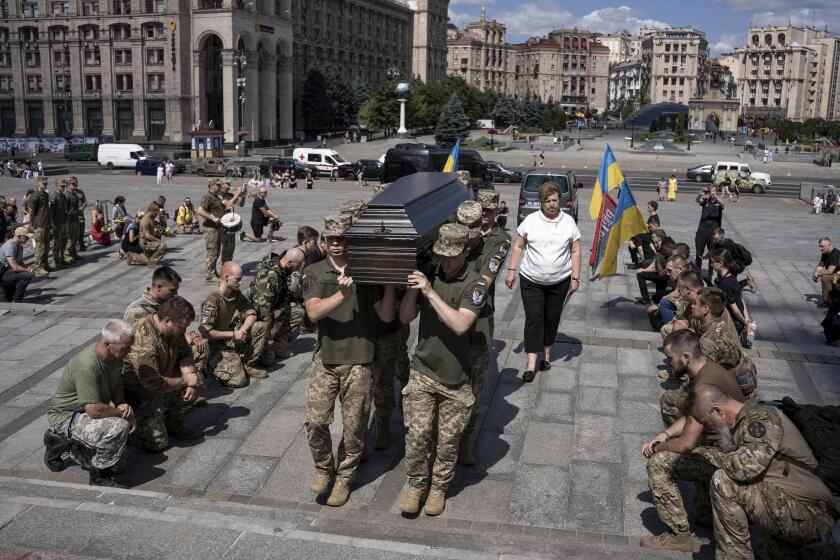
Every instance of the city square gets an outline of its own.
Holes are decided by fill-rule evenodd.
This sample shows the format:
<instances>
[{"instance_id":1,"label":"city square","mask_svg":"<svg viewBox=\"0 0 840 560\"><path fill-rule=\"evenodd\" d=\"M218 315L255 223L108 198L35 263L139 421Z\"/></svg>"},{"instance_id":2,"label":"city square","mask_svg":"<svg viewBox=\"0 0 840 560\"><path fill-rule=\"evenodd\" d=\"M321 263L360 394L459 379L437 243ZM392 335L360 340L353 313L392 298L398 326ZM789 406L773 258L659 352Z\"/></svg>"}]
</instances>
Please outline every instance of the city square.
<instances>
[{"instance_id":1,"label":"city square","mask_svg":"<svg viewBox=\"0 0 840 560\"><path fill-rule=\"evenodd\" d=\"M0 466L0 559L239 558L482 559L557 558L840 559L840 27L840 11L817 0L800 6L732 0L705 5L586 6L552 0L149 0L0 2Z\"/></svg>"}]
</instances>

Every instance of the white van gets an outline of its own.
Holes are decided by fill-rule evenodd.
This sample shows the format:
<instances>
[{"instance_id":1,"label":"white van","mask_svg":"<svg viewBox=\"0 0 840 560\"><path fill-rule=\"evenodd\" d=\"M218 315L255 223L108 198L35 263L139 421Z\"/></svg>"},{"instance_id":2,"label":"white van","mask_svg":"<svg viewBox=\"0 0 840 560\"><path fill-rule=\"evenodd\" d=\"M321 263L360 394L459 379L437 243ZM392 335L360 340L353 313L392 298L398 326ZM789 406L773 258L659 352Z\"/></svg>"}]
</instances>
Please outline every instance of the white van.
<instances>
[{"instance_id":1,"label":"white van","mask_svg":"<svg viewBox=\"0 0 840 560\"><path fill-rule=\"evenodd\" d=\"M329 176L332 169L337 168L339 177L343 177L347 169L351 168L353 164L344 159L339 153L331 149L305 148L296 148L293 152L294 159L303 165L307 166L317 175Z\"/></svg>"},{"instance_id":2,"label":"white van","mask_svg":"<svg viewBox=\"0 0 840 560\"><path fill-rule=\"evenodd\" d=\"M109 169L121 167L134 169L138 159L144 159L147 157L142 147L137 144L128 144L108 143L99 145L98 154L98 165L107 167Z\"/></svg>"}]
</instances>

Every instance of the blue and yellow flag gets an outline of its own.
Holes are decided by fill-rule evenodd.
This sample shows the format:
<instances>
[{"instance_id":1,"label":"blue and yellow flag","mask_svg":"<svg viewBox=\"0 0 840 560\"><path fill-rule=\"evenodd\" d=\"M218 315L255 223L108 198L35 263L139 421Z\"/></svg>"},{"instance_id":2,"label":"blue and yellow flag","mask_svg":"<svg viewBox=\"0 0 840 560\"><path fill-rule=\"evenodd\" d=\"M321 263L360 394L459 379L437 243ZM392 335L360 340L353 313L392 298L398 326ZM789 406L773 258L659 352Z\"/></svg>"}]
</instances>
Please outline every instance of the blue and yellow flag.
<instances>
[{"instance_id":1,"label":"blue and yellow flag","mask_svg":"<svg viewBox=\"0 0 840 560\"><path fill-rule=\"evenodd\" d=\"M591 220L597 220L600 214L603 201L603 193L621 186L624 181L624 178L613 152L607 144L592 195L589 208L589 212Z\"/></svg>"},{"instance_id":2,"label":"blue and yellow flag","mask_svg":"<svg viewBox=\"0 0 840 560\"><path fill-rule=\"evenodd\" d=\"M600 279L615 274L618 254L621 247L627 240L636 235L647 233L647 224L636 202L630 187L625 181L622 185L614 213L614 217L609 231L600 271L598 275Z\"/></svg>"},{"instance_id":3,"label":"blue and yellow flag","mask_svg":"<svg viewBox=\"0 0 840 560\"><path fill-rule=\"evenodd\" d=\"M458 170L459 159L460 141L460 136L456 141L456 142L450 154L447 159L442 172L454 172Z\"/></svg>"}]
</instances>

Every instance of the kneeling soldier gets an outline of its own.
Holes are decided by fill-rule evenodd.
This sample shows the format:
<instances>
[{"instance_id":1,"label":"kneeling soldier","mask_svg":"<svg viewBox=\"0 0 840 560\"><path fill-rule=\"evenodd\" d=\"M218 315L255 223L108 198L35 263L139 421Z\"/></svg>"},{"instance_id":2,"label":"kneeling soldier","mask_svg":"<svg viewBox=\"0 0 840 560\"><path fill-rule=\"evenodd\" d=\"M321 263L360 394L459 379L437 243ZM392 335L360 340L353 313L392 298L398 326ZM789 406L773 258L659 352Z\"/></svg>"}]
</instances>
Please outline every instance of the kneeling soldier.
<instances>
[{"instance_id":1,"label":"kneeling soldier","mask_svg":"<svg viewBox=\"0 0 840 560\"><path fill-rule=\"evenodd\" d=\"M47 415L50 427L43 437L46 447L45 462L51 471L62 471L65 467L62 454L69 451L73 459L89 470L90 485L117 487L123 487L112 478L111 469L124 455L127 438L137 425L132 407L125 401L121 374L122 364L132 344L134 332L131 326L120 320L112 319L103 326L101 339L75 356L65 367L58 389L50 403Z\"/></svg>"},{"instance_id":2,"label":"kneeling soldier","mask_svg":"<svg viewBox=\"0 0 840 560\"><path fill-rule=\"evenodd\" d=\"M469 421L475 400L470 381L471 334L475 322L487 300L487 283L475 269L467 263L469 229L461 224L445 224L440 229L439 236L432 249L440 262L430 278L417 270L408 276L409 290L400 305L400 322L408 324L419 314L418 342L411 365L409 382L402 391L404 416L407 429L405 441L405 459L408 485L399 504L400 511L413 514L419 511L421 497L429 484L429 443L437 429L435 460L431 470L431 488L423 510L428 515L439 515L445 509L445 495L453 476L461 437Z\"/></svg>"}]
</instances>

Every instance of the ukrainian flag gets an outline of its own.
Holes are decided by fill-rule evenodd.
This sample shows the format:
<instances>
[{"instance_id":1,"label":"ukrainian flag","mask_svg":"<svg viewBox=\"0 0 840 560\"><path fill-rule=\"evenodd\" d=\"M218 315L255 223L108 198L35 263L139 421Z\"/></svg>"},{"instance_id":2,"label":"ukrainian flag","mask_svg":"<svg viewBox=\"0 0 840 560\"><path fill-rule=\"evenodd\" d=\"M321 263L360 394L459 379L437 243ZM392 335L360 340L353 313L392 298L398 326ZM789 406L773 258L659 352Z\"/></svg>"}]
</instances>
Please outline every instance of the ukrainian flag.
<instances>
[{"instance_id":1,"label":"ukrainian flag","mask_svg":"<svg viewBox=\"0 0 840 560\"><path fill-rule=\"evenodd\" d=\"M609 230L606 247L600 269L599 276L601 278L615 274L618 253L622 245L633 236L647 232L647 226L644 218L636 202L629 184L624 182L621 188L613 220Z\"/></svg>"},{"instance_id":2,"label":"ukrainian flag","mask_svg":"<svg viewBox=\"0 0 840 560\"><path fill-rule=\"evenodd\" d=\"M446 162L442 171L445 172L454 172L458 170L459 157L460 143L460 136L456 141L456 142Z\"/></svg>"},{"instance_id":3,"label":"ukrainian flag","mask_svg":"<svg viewBox=\"0 0 840 560\"><path fill-rule=\"evenodd\" d=\"M622 185L624 178L613 152L607 144L593 191L589 209L590 218L596 221L600 213L603 200L603 194Z\"/></svg>"}]
</instances>

